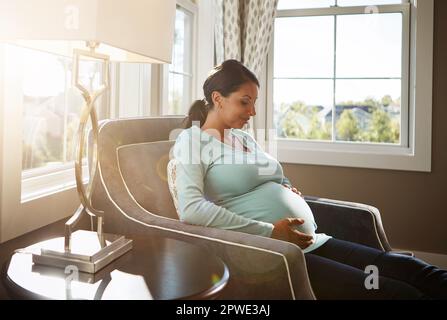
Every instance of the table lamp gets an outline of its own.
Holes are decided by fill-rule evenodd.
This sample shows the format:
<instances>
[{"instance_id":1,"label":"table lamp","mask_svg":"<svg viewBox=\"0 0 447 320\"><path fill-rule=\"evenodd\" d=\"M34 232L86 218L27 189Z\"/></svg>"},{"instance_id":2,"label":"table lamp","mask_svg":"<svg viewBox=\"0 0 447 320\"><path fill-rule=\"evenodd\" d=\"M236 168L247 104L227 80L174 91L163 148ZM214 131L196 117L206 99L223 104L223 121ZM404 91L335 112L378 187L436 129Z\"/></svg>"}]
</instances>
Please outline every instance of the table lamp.
<instances>
[{"instance_id":1,"label":"table lamp","mask_svg":"<svg viewBox=\"0 0 447 320\"><path fill-rule=\"evenodd\" d=\"M73 85L79 89L85 101L81 111L76 148L75 173L77 191L80 199L80 206L65 225L65 236L47 241L45 247L33 254L33 263L64 268L68 266L76 266L79 271L94 273L122 255L132 248L132 240L119 235L103 233L104 213L94 208L91 203L92 187L98 165L98 123L95 102L109 87L109 62L170 63L174 30L176 4L175 0L74 0L67 1L57 0L0 0L0 41L67 56L73 56ZM103 64L102 85L96 90L90 91L79 82L79 65L81 58L99 61ZM86 189L83 182L82 162L87 124L90 119L91 125L92 147L89 182ZM84 214L97 218L97 231L80 230L73 232L74 228Z\"/></svg>"}]
</instances>

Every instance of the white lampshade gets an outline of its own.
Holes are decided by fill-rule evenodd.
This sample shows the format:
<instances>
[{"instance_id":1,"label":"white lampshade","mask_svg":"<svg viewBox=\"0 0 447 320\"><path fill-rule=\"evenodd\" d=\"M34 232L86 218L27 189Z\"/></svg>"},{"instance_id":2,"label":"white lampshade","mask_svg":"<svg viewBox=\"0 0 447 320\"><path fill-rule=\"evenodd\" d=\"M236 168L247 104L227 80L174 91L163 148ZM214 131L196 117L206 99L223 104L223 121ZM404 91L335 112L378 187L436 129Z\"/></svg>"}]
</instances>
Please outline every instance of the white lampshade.
<instances>
[{"instance_id":1,"label":"white lampshade","mask_svg":"<svg viewBox=\"0 0 447 320\"><path fill-rule=\"evenodd\" d=\"M9 42L66 56L71 56L74 48L86 48L85 41L94 41L100 44L95 52L108 54L112 61L154 63L170 63L174 33L176 0L6 0L0 0L0 41Z\"/></svg>"}]
</instances>

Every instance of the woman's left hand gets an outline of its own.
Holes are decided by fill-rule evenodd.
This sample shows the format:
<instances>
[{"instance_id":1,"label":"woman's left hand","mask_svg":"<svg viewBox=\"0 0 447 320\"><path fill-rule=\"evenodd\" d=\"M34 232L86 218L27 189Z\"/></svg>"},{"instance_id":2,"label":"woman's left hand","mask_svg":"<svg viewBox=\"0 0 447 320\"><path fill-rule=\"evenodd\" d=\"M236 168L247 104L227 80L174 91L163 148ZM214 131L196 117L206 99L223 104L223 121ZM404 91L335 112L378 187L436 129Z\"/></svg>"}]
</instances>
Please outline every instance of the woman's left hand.
<instances>
[{"instance_id":1,"label":"woman's left hand","mask_svg":"<svg viewBox=\"0 0 447 320\"><path fill-rule=\"evenodd\" d=\"M287 185L282 185L285 187L289 189L300 196L303 197L301 192L294 187L290 187Z\"/></svg>"}]
</instances>

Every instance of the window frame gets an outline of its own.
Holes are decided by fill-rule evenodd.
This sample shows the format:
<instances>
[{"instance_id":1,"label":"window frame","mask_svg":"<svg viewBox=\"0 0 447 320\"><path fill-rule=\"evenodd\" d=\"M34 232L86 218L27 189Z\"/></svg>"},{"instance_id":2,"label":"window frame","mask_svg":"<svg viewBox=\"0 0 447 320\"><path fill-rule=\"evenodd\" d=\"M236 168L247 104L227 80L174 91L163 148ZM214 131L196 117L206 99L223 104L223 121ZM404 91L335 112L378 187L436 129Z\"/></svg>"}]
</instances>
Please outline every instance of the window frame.
<instances>
[{"instance_id":1,"label":"window frame","mask_svg":"<svg viewBox=\"0 0 447 320\"><path fill-rule=\"evenodd\" d=\"M402 29L403 44L409 49L405 53L402 47L402 82L407 79L408 85L403 84L402 105L407 105L407 113L401 115L401 145L380 144L353 142L328 142L277 138L272 134L265 134L266 145L276 144L275 149L279 161L287 163L387 169L431 172L431 126L432 92L433 38L434 4L433 0L423 0L418 3L413 0L409 4L377 6L380 12L394 12L398 10L408 10L408 14L403 16L403 25L408 26ZM272 40L266 66L267 92L266 90L267 111L265 117L265 124L266 132L273 132L273 53L274 44ZM277 10L277 17L294 16L298 13L306 15L315 15L315 13L340 14L364 13L365 6L357 7L338 7L311 9L299 9Z\"/></svg>"},{"instance_id":2,"label":"window frame","mask_svg":"<svg viewBox=\"0 0 447 320\"><path fill-rule=\"evenodd\" d=\"M76 183L74 175L74 161L70 161L57 165L23 170L21 164L22 163L23 149L22 143L20 143L21 155L19 159L20 167L20 185L21 195L20 199L21 203L25 203L41 197L50 195L54 193L63 191L75 187ZM15 108L15 118L20 119L22 124L15 129L16 135L22 139L23 135L23 108ZM107 108L111 90L109 90L100 101L102 110L110 115L111 110ZM88 183L88 169L87 160L83 159L83 179L84 183ZM19 92L19 88L22 88L23 82L21 78L16 78L14 82L10 85L14 87L14 91ZM66 130L64 130L64 135L66 134Z\"/></svg>"},{"instance_id":3,"label":"window frame","mask_svg":"<svg viewBox=\"0 0 447 320\"><path fill-rule=\"evenodd\" d=\"M192 23L191 56L191 71L190 80L191 82L190 95L192 99L195 96L197 85L196 81L197 77L197 65L198 21L198 5L190 0L177 0L177 6L181 8L191 14L192 18ZM165 64L160 66L161 70L159 84L160 82L160 98L161 96L159 107L157 111L159 115L167 116L171 116L171 114L164 114L164 110L169 110L169 65Z\"/></svg>"},{"instance_id":4,"label":"window frame","mask_svg":"<svg viewBox=\"0 0 447 320\"><path fill-rule=\"evenodd\" d=\"M70 161L62 164L46 167L42 167L21 171L21 202L24 203L41 197L46 196L72 188L76 187L76 183L74 175L74 161ZM110 83L110 87L101 100L101 108L108 118L122 118L121 114L123 111L120 107L120 71L121 67L120 63L110 63L111 78L116 80ZM140 89L140 96L137 97L138 103L138 114L134 116L149 116L150 94L150 79L147 95ZM139 78L138 87L142 88L145 79L149 76L144 68L140 65L137 70L132 70L135 74L135 78ZM87 159L85 157L82 162L83 172L83 181L87 184L89 175Z\"/></svg>"},{"instance_id":5,"label":"window frame","mask_svg":"<svg viewBox=\"0 0 447 320\"><path fill-rule=\"evenodd\" d=\"M51 167L38 168L27 170L21 172L21 202L23 203L69 189L75 187L76 183L74 177L74 161ZM150 85L147 94L141 94L138 98L139 105L138 108L139 116L162 115L164 106L168 107L168 79L169 65L151 65L148 75L141 65L138 71L140 77L139 86L142 87L144 83L143 78L149 78ZM198 6L190 0L177 0L177 5L192 14L193 19L192 31L191 56L192 64L191 69L192 73L191 82L191 97L195 97L196 87L196 55L198 12ZM119 99L121 65L113 62L110 66L112 79L116 79L110 85L110 89L107 93L107 97L102 100L104 105L109 101L108 117L119 117L121 113ZM83 162L84 183L88 183L88 166L85 158ZM159 106L158 110L150 106L155 103ZM158 84L153 80L160 76ZM160 97L160 103L156 103L156 97Z\"/></svg>"},{"instance_id":6,"label":"window frame","mask_svg":"<svg viewBox=\"0 0 447 320\"><path fill-rule=\"evenodd\" d=\"M123 69L121 63L113 62L110 67L110 78L114 80L110 85L109 93L110 97L109 110L107 110L108 116L113 119L120 118L126 118L138 116L149 116L150 114L151 94L152 96L151 87L151 82L152 64L148 68L143 64L137 64L139 68L129 71L134 73L131 78L139 79L138 84L135 80L134 86L138 86L139 90L138 96L134 98L136 100L137 108L136 114L131 116L123 115L127 110L123 110L120 102L121 100L121 89L120 85L122 78ZM147 90L143 90L143 89L147 81L148 85ZM126 71L127 75L130 72Z\"/></svg>"}]
</instances>

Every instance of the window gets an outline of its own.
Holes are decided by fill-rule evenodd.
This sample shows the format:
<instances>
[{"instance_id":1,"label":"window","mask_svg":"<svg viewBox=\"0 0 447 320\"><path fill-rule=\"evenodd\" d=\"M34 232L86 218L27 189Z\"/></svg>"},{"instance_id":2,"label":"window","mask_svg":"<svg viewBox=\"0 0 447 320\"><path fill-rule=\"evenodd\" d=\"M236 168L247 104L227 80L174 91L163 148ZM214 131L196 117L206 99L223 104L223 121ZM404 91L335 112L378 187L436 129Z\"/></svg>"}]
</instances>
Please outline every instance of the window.
<instances>
[{"instance_id":1,"label":"window","mask_svg":"<svg viewBox=\"0 0 447 320\"><path fill-rule=\"evenodd\" d=\"M427 157L405 164L399 163L396 156L415 157L416 127L417 122L415 104L416 90L409 90L415 87L417 65L433 59L429 54L415 58L417 48L423 51L421 43L416 41L423 34L432 39L432 27L430 14L430 1L420 2L419 8L409 1L393 0L326 0L322 1L296 0L280 0L275 23L274 39L269 56L268 71L269 90L268 99L267 128L271 129L278 148L278 158L284 162L415 170L429 171L430 163ZM431 100L431 93L419 92L419 97ZM431 75L418 74L423 78ZM412 10L413 20L409 18ZM420 20L416 26L416 17Z\"/></svg>"},{"instance_id":2,"label":"window","mask_svg":"<svg viewBox=\"0 0 447 320\"><path fill-rule=\"evenodd\" d=\"M172 62L168 68L168 74L164 92L165 97L162 110L162 115L177 115L186 114L190 105L191 105L194 80L194 53L194 41L195 19L197 10L196 5L188 1L178 1L176 12L174 42L172 56Z\"/></svg>"},{"instance_id":3,"label":"window","mask_svg":"<svg viewBox=\"0 0 447 320\"><path fill-rule=\"evenodd\" d=\"M23 67L21 74L22 79L23 123L22 150L22 169L27 177L31 176L33 169L44 168L50 169L73 162L75 157L74 147L80 112L83 101L81 94L71 84L71 59L65 57L29 49L14 47L8 48ZM81 80L90 90L99 85L100 64L88 62L80 65ZM104 107L105 103L99 100L98 107L99 120L105 118L106 114Z\"/></svg>"},{"instance_id":4,"label":"window","mask_svg":"<svg viewBox=\"0 0 447 320\"><path fill-rule=\"evenodd\" d=\"M151 64L129 63L112 63L111 70L111 78L113 80L110 90L110 107L109 114L110 118L126 118L140 116L150 116L151 84L151 76L152 66Z\"/></svg>"},{"instance_id":5,"label":"window","mask_svg":"<svg viewBox=\"0 0 447 320\"><path fill-rule=\"evenodd\" d=\"M407 74L408 48L409 42L403 31L404 21L408 21L408 11L404 6L393 12L385 12L365 15L365 8L360 8L356 14L352 14L346 9L338 10L338 14L324 10L319 14L278 17L275 22L274 61L273 69L274 79L274 125L280 137L310 140L345 141L395 144L408 146L408 142L401 138L401 119L406 118L407 104L402 106L401 95L408 86ZM347 4L348 0L337 2Z\"/></svg>"},{"instance_id":6,"label":"window","mask_svg":"<svg viewBox=\"0 0 447 320\"><path fill-rule=\"evenodd\" d=\"M79 90L72 86L72 58L11 45L3 45L4 57L2 63L11 71L6 74L8 96L4 108L9 108L20 125L12 129L11 136L20 137L18 145L22 145L21 160L22 184L21 188L22 202L50 193L63 190L74 186L74 171L75 149L80 112L84 102ZM147 115L149 110L150 64L112 63L111 90L96 101L96 109L99 120L112 118ZM102 64L96 61L85 60L80 62L80 81L90 90L98 87L101 82L100 76ZM83 172L89 177L86 168Z\"/></svg>"},{"instance_id":7,"label":"window","mask_svg":"<svg viewBox=\"0 0 447 320\"><path fill-rule=\"evenodd\" d=\"M10 45L0 45L0 69L5 69L5 88L0 88L6 93L3 102L9 121L17 124L8 128L9 141L14 145L22 145L21 152L8 155L19 163L14 170L14 177L21 173L21 201L26 202L39 197L74 187L75 183L73 170L80 109L84 102L79 91L71 86L71 58ZM195 2L188 0L177 0L177 6L175 28L175 41L173 49L173 58L171 66L127 63L111 63L110 72L110 90L95 104L99 119L109 119L166 114L185 114L191 102L195 88L194 77L195 63L194 54L196 22L198 10ZM101 64L90 61L83 61L80 66L81 78L86 86L95 87L100 83ZM151 82L161 73L164 80ZM88 179L88 171L85 167L84 173ZM158 106L162 107L158 110L154 110Z\"/></svg>"}]
</instances>

